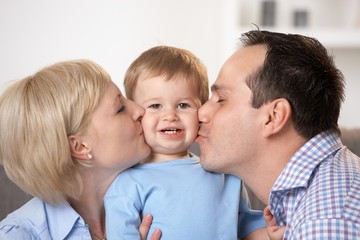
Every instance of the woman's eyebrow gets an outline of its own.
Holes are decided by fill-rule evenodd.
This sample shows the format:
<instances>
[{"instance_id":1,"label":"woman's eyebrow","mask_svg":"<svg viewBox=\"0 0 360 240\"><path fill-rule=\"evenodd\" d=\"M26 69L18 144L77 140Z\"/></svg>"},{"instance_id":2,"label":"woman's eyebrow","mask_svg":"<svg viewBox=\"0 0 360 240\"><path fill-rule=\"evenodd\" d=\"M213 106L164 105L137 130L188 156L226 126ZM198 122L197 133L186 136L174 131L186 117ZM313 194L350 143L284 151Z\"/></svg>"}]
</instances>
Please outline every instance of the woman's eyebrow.
<instances>
[{"instance_id":1,"label":"woman's eyebrow","mask_svg":"<svg viewBox=\"0 0 360 240\"><path fill-rule=\"evenodd\" d=\"M119 93L118 95L116 95L113 105L114 106L116 106L116 108L119 102L120 102L121 96Z\"/></svg>"}]
</instances>

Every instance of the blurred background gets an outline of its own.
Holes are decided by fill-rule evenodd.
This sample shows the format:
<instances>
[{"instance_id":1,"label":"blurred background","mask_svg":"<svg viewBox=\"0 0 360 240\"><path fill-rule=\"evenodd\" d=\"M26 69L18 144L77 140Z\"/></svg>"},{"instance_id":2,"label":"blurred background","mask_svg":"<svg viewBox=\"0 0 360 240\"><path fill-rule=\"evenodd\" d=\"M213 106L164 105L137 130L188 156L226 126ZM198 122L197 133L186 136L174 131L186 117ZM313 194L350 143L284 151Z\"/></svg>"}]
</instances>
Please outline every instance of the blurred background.
<instances>
[{"instance_id":1,"label":"blurred background","mask_svg":"<svg viewBox=\"0 0 360 240\"><path fill-rule=\"evenodd\" d=\"M262 29L293 33L300 33L318 38L335 57L335 62L345 75L346 81L346 99L341 112L340 125L347 128L360 127L360 110L359 105L360 97L360 0L60 0L0 0L0 91L11 81L24 77L45 66L61 60L87 58L101 64L111 75L122 91L122 79L129 64L142 52L155 45L169 45L188 49L196 54L208 68L210 83L213 83L222 64L236 49L239 35L243 32L255 29L254 23Z\"/></svg>"}]
</instances>

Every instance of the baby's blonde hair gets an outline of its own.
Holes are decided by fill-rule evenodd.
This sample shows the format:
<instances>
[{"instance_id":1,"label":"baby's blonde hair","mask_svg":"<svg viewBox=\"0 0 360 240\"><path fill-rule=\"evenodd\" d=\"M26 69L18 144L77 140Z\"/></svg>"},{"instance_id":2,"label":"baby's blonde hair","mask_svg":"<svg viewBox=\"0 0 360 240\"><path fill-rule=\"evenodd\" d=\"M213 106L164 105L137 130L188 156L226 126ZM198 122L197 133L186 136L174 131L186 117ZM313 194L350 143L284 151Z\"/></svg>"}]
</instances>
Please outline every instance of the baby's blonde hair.
<instances>
[{"instance_id":1,"label":"baby's blonde hair","mask_svg":"<svg viewBox=\"0 0 360 240\"><path fill-rule=\"evenodd\" d=\"M5 90L0 97L0 163L2 163L9 178L25 191L50 203L60 203L72 198L77 198L82 190L82 180L79 173L79 168L84 166L71 157L68 136L75 134L79 134L86 129L92 114L100 101L108 84L111 79L107 72L96 63L86 60L74 60L61 62L42 69L36 73L20 81L16 81Z\"/></svg>"},{"instance_id":2,"label":"baby's blonde hair","mask_svg":"<svg viewBox=\"0 0 360 240\"><path fill-rule=\"evenodd\" d=\"M197 91L200 100L203 105L208 99L209 95L209 91L207 71L205 65L190 51L184 49L168 46L156 46L144 52L136 59L132 63L129 67L125 75L124 84L126 95L129 99L134 100L134 94L137 83L140 79L150 78L158 76L165 76L168 80L173 79L180 79L175 77L181 76L185 80L194 85Z\"/></svg>"}]
</instances>

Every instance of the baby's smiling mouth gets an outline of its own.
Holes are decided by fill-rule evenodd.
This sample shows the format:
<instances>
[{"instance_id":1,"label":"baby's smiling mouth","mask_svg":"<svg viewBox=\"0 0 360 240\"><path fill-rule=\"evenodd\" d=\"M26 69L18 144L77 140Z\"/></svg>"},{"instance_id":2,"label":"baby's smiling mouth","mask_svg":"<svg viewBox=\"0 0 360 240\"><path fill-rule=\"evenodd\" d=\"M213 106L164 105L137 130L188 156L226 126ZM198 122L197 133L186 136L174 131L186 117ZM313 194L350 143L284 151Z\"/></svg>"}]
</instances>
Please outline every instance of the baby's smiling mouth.
<instances>
[{"instance_id":1,"label":"baby's smiling mouth","mask_svg":"<svg viewBox=\"0 0 360 240\"><path fill-rule=\"evenodd\" d=\"M167 134L171 134L169 135L174 134L181 132L182 130L180 129L172 128L168 128L166 129L162 129L161 132Z\"/></svg>"}]
</instances>

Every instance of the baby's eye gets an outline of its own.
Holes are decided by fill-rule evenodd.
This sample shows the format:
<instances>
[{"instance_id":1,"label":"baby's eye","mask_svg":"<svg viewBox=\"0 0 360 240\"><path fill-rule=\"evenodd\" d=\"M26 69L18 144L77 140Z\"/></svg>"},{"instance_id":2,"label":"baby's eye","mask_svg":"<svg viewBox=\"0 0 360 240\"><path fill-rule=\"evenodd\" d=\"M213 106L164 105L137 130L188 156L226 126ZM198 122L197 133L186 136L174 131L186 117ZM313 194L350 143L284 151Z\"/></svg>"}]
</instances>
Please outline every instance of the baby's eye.
<instances>
[{"instance_id":1,"label":"baby's eye","mask_svg":"<svg viewBox=\"0 0 360 240\"><path fill-rule=\"evenodd\" d=\"M183 109L191 107L190 106L190 105L186 103L181 103L177 105L177 108Z\"/></svg>"},{"instance_id":2,"label":"baby's eye","mask_svg":"<svg viewBox=\"0 0 360 240\"><path fill-rule=\"evenodd\" d=\"M126 107L125 105L121 105L117 112L117 113L121 113L125 111Z\"/></svg>"},{"instance_id":3,"label":"baby's eye","mask_svg":"<svg viewBox=\"0 0 360 240\"><path fill-rule=\"evenodd\" d=\"M156 109L160 109L161 108L161 104L151 104L148 108Z\"/></svg>"}]
</instances>

